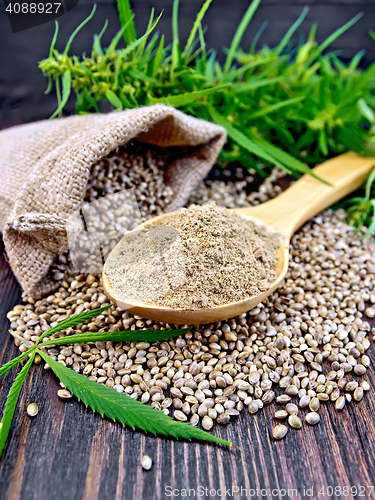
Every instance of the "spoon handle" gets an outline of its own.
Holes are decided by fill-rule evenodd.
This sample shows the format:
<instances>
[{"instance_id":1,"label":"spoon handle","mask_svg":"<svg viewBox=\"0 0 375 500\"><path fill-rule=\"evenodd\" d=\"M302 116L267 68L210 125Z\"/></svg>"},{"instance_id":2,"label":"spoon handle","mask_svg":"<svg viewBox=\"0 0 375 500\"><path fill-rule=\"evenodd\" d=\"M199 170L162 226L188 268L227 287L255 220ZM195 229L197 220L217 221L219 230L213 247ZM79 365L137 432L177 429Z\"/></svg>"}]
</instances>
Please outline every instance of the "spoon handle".
<instances>
[{"instance_id":1,"label":"spoon handle","mask_svg":"<svg viewBox=\"0 0 375 500\"><path fill-rule=\"evenodd\" d=\"M302 177L285 191L274 199L257 206L238 210L242 214L257 218L268 224L289 238L298 228L315 215L357 189L363 184L375 165L375 157L361 157L351 151L329 160L314 168L312 172L329 183L328 185L307 174Z\"/></svg>"}]
</instances>

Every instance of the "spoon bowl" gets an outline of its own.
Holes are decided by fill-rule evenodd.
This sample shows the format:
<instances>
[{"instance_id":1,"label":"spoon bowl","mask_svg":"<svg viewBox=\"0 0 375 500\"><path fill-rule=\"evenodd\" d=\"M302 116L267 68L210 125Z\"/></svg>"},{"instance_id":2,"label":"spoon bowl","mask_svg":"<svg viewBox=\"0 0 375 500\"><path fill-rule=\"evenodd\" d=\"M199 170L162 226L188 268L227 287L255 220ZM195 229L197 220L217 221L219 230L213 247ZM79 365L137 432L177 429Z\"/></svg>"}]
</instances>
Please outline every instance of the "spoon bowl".
<instances>
[{"instance_id":1,"label":"spoon bowl","mask_svg":"<svg viewBox=\"0 0 375 500\"><path fill-rule=\"evenodd\" d=\"M119 295L118 291L111 286L106 271L106 264L109 258L114 258L122 243L122 239L112 251L103 268L102 280L105 293L116 306L140 317L168 323L182 325L205 324L219 321L238 316L255 307L277 289L283 281L288 270L289 258L289 245L291 236L307 220L361 186L375 165L375 158L361 157L354 153L350 152L331 159L311 171L314 176L307 174L302 177L276 198L255 207L233 209L237 214L253 220L271 231L280 233L280 245L277 252L278 260L276 270L276 278L267 290L259 294L236 302L205 309L190 310L169 308L131 298L124 299ZM165 213L140 225L136 229L146 228L155 224L160 226Z\"/></svg>"},{"instance_id":2,"label":"spoon bowl","mask_svg":"<svg viewBox=\"0 0 375 500\"><path fill-rule=\"evenodd\" d=\"M220 321L228 318L235 317L253 308L261 302L280 286L285 276L288 269L289 245L289 240L282 237L277 253L278 261L276 271L276 278L268 289L260 294L252 296L237 302L222 305L207 309L188 310L182 309L175 309L130 298L123 300L110 283L104 267L102 277L103 285L105 292L111 301L118 307L138 316L149 319L176 324L192 325L193 324L203 324ZM159 225L165 215L161 215L135 228L140 229L152 225L157 221ZM118 244L118 248L121 248L122 239ZM270 226L269 231L275 231ZM238 213L240 210L232 210Z\"/></svg>"}]
</instances>

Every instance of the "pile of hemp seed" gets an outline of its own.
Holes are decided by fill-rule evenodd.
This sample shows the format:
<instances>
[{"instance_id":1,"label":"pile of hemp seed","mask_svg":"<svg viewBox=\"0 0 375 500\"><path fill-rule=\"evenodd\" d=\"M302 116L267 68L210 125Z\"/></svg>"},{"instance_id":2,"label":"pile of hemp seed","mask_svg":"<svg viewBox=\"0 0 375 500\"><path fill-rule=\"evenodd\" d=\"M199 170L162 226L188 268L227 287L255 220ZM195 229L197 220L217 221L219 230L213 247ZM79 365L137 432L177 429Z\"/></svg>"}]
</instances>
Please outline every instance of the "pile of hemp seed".
<instances>
[{"instance_id":1,"label":"pile of hemp seed","mask_svg":"<svg viewBox=\"0 0 375 500\"><path fill-rule=\"evenodd\" d=\"M48 348L47 352L52 358L95 381L135 399L149 404L178 420L210 430L215 422L226 425L244 410L253 414L272 402L277 402L273 435L275 439L282 439L290 428L295 429L319 423L319 406L334 403L336 410L343 410L347 404L360 402L370 387L365 378L371 360L366 353L370 346L371 327L365 319L375 317L375 245L368 239L364 239L343 221L345 212L327 210L303 226L292 238L290 248L290 265L284 284L264 302L241 316L216 323L195 326L184 335L170 340L151 344L147 342L127 343L100 342ZM62 282L58 291L37 301L28 295L8 315L11 329L29 345L37 341L41 334L71 315L110 304L103 290L99 275L72 273ZM163 171L165 159L151 150L145 160L132 153L122 152L124 158L109 159L105 167L111 176L101 176L99 167L94 168L85 201L114 192L111 178L117 181L115 190L136 186L142 190L141 213L147 219L161 212L174 192L164 186ZM228 208L258 204L277 195L281 189L274 183L285 174L276 168L255 192L246 192L256 173L236 171L236 180L228 182L218 180L202 182L193 193L189 203L202 204L212 200ZM151 321L117 309L113 307L86 324L58 333L49 338L88 332L153 329L171 329L184 326ZM68 261L67 255L59 257L52 271L60 280ZM144 180L144 171L151 162L155 166L148 178ZM16 337L15 343L23 353L27 347ZM70 392L63 390L60 397L70 398ZM287 419L289 426L276 423Z\"/></svg>"}]
</instances>

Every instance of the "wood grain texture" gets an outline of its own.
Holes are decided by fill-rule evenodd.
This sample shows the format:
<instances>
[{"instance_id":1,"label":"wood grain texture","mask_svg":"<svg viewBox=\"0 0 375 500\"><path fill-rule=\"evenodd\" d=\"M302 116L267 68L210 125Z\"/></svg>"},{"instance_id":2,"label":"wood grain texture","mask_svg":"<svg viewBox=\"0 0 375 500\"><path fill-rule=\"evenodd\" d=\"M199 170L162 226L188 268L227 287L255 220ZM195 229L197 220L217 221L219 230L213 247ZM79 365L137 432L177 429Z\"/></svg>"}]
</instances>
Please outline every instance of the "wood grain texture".
<instances>
[{"instance_id":1,"label":"wood grain texture","mask_svg":"<svg viewBox=\"0 0 375 500\"><path fill-rule=\"evenodd\" d=\"M289 431L284 440L277 442L272 439L272 428L277 424L272 415L281 405L268 406L254 416L245 411L226 427L214 426L215 435L231 440L241 451L206 444L175 442L134 432L95 415L76 400L60 400L57 396L58 384L53 374L44 370L39 366L33 366L22 391L9 438L0 463L0 500L43 500L49 498L60 500L148 500L168 498L166 487L196 490L201 486L205 498L221 498L210 489L223 491L222 497L240 499L241 488L246 489L250 498L284 498L302 499L309 498L326 499L329 495L317 495L318 491L329 486L375 485L375 397L373 387L360 403L348 405L342 412L337 412L331 404L321 406L321 422L315 427L304 426L300 431ZM4 315L19 301L20 292L3 254L0 260L0 364L16 356L17 352L7 330L9 326ZM0 411L4 409L5 399L15 375L14 370L0 381ZM26 415L26 407L31 401L39 405L39 414L32 420ZM139 462L145 453L153 459L153 468L144 472ZM375 381L374 370L370 369L365 378L374 387ZM375 498L375 492L361 497L352 495L330 498ZM314 497L304 496L304 488L314 488ZM239 493L229 496L235 486L239 488ZM374 353L372 345L369 355L374 362Z\"/></svg>"}]
</instances>

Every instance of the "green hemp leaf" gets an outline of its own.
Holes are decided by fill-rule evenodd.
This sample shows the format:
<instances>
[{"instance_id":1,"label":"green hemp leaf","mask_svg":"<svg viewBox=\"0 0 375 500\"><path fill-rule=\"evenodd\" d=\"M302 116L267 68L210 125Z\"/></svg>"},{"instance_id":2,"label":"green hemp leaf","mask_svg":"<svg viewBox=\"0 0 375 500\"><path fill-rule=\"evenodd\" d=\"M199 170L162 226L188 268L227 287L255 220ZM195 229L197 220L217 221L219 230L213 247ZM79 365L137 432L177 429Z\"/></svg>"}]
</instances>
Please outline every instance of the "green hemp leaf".
<instances>
[{"instance_id":1,"label":"green hemp leaf","mask_svg":"<svg viewBox=\"0 0 375 500\"><path fill-rule=\"evenodd\" d=\"M4 448L9 432L22 385L37 353L42 357L62 383L81 401L88 407L100 414L130 427L134 430L139 429L154 435L161 435L177 439L195 439L208 442L213 442L229 446L234 446L229 442L188 424L174 420L163 413L147 405L90 380L55 361L43 349L48 346L104 341L125 342L137 342L141 341L158 342L181 335L191 329L158 330L124 331L85 333L42 341L56 333L81 324L101 314L111 306L101 308L82 312L64 320L41 335L37 343L19 356L0 367L0 376L4 375L18 364L29 358L17 376L8 395L0 426L0 457Z\"/></svg>"}]
</instances>

